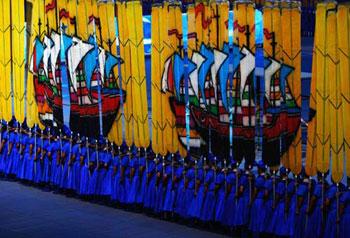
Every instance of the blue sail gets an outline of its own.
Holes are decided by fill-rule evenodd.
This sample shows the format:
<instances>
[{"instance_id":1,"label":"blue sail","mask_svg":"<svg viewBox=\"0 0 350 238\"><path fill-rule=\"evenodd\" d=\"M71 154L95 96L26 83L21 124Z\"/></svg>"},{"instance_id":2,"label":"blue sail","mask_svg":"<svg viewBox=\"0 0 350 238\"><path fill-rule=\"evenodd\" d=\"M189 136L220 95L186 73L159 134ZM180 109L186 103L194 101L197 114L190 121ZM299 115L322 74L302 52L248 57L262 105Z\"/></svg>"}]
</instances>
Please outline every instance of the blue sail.
<instances>
[{"instance_id":1,"label":"blue sail","mask_svg":"<svg viewBox=\"0 0 350 238\"><path fill-rule=\"evenodd\" d=\"M200 48L200 53L204 58L205 56L205 60L202 64L199 69L198 78L199 88L201 92L201 96L203 100L204 103L206 103L205 92L205 84L206 76L207 74L214 62L214 55L213 51L209 48L207 48L203 43Z\"/></svg>"},{"instance_id":2,"label":"blue sail","mask_svg":"<svg viewBox=\"0 0 350 238\"><path fill-rule=\"evenodd\" d=\"M87 88L90 89L91 87L91 82L92 76L95 70L96 66L95 52L93 51L89 51L84 58L84 68L86 84ZM94 44L94 40L93 36L90 36L87 43Z\"/></svg>"},{"instance_id":3,"label":"blue sail","mask_svg":"<svg viewBox=\"0 0 350 238\"><path fill-rule=\"evenodd\" d=\"M35 64L35 68L38 69L41 61L42 61L43 56L44 52L44 47L42 43L38 37L35 40L35 49L34 47L35 53L35 62L32 63ZM33 59L34 61L34 58Z\"/></svg>"},{"instance_id":4,"label":"blue sail","mask_svg":"<svg viewBox=\"0 0 350 238\"><path fill-rule=\"evenodd\" d=\"M173 65L174 71L174 80L176 95L179 96L180 94L180 84L181 80L184 76L184 68L185 66L184 61L179 54L176 53L174 56L174 67ZM196 68L196 64L195 64L190 60L188 60L187 71L188 69L188 75L193 72Z\"/></svg>"}]
</instances>

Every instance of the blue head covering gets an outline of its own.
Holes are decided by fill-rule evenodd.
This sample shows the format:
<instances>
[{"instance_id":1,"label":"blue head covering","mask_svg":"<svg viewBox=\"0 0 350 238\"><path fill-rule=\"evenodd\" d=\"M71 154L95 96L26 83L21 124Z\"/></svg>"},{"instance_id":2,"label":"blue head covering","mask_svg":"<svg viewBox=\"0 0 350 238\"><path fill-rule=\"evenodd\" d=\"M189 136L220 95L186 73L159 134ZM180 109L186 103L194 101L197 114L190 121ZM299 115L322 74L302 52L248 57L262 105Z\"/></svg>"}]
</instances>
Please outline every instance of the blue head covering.
<instances>
[{"instance_id":1,"label":"blue head covering","mask_svg":"<svg viewBox=\"0 0 350 238\"><path fill-rule=\"evenodd\" d=\"M256 164L256 165L258 168L263 170L266 169L266 166L264 162L262 161L264 160L259 160Z\"/></svg>"},{"instance_id":2,"label":"blue head covering","mask_svg":"<svg viewBox=\"0 0 350 238\"><path fill-rule=\"evenodd\" d=\"M286 175L287 173L287 169L286 168L282 166L279 171L280 173L280 175Z\"/></svg>"}]
</instances>

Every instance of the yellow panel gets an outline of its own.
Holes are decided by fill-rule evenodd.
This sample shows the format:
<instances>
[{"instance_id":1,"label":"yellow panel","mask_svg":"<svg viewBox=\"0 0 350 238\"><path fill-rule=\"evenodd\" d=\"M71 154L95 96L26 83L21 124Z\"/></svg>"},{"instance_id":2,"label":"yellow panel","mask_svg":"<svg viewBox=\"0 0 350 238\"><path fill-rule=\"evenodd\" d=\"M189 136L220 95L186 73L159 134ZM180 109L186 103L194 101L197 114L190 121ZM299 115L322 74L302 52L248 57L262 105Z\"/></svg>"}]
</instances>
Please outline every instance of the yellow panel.
<instances>
[{"instance_id":1,"label":"yellow panel","mask_svg":"<svg viewBox=\"0 0 350 238\"><path fill-rule=\"evenodd\" d=\"M335 4L331 3L321 3L323 4L318 4L316 14L316 29L318 30L317 35L315 39L315 50L317 69L317 74L312 76L316 78L316 92L317 90L316 99L317 105L316 109L317 129L316 128L317 136L317 170L325 174L329 170L330 158L330 134L329 113L330 113L328 100L329 94L329 81L327 81L328 74L326 57L327 51L328 38L327 25L327 10L335 7Z\"/></svg>"},{"instance_id":2,"label":"yellow panel","mask_svg":"<svg viewBox=\"0 0 350 238\"><path fill-rule=\"evenodd\" d=\"M294 67L294 71L288 76L287 81L294 99L299 107L301 107L301 14L298 6L290 6L292 7L282 8L281 21L281 34L277 34L282 38L282 43L281 47L283 50L281 55L283 62L289 65ZM289 160L286 162L294 174L299 174L302 168L301 147L301 127L299 127L297 133L297 134L288 150L286 155L283 156L283 161Z\"/></svg>"},{"instance_id":3,"label":"yellow panel","mask_svg":"<svg viewBox=\"0 0 350 238\"><path fill-rule=\"evenodd\" d=\"M339 5L338 8L337 18L338 32L339 61L340 67L339 73L340 79L342 100L343 112L343 124L344 140L344 144L346 163L346 173L349 178L350 174L350 119L350 85L349 81L350 65L350 5Z\"/></svg>"},{"instance_id":4,"label":"yellow panel","mask_svg":"<svg viewBox=\"0 0 350 238\"><path fill-rule=\"evenodd\" d=\"M134 142L137 147L147 148L149 144L150 140L149 136L148 113L146 85L145 65L144 52L142 20L142 7L139 1L133 1L126 3L126 11L127 25L126 25L129 29L128 35L130 48L131 58L131 80L133 81L132 88L133 105L134 125Z\"/></svg>"}]
</instances>

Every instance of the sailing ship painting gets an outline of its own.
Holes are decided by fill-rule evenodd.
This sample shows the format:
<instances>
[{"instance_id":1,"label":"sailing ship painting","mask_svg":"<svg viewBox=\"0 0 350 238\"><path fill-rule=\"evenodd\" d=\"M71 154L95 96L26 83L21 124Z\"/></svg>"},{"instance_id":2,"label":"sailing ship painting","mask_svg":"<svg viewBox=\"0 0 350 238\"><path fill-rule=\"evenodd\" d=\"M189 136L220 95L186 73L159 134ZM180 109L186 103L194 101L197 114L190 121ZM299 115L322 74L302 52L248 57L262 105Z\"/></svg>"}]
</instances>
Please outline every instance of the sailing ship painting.
<instances>
[{"instance_id":1,"label":"sailing ship painting","mask_svg":"<svg viewBox=\"0 0 350 238\"><path fill-rule=\"evenodd\" d=\"M256 104L254 100L255 96L254 82L255 56L248 48L244 47L240 49L238 45L234 45L233 52L229 53L229 46L226 42L222 50L212 49L202 44L199 52L194 52L189 62L189 92L191 128L200 134L200 138L190 140L191 147L200 147L203 140L208 145L208 135L211 135L213 153L222 156L229 156L229 145L230 111L233 115L233 119L234 151L239 152L244 148L254 154L255 148L256 115L255 110ZM272 58L265 58L265 91L264 104L263 127L264 140L263 147L264 156L274 156L266 154L275 148L280 148L280 137L284 136L286 145L282 152L286 152L293 140L300 125L300 108L296 103L291 92L286 77L294 71L292 67ZM183 71L179 70L183 67L184 61L179 54L174 54L165 63L162 81L162 92L170 92L174 95L169 98L172 110L176 117L177 127L185 128L185 93ZM230 87L229 72L229 62L233 63L233 87ZM180 135L180 140L185 146L186 138ZM235 160L243 160L237 152ZM286 106L281 111L281 102ZM286 128L282 127L282 119ZM230 97L230 90L233 95Z\"/></svg>"},{"instance_id":2,"label":"sailing ship painting","mask_svg":"<svg viewBox=\"0 0 350 238\"><path fill-rule=\"evenodd\" d=\"M117 115L122 100L124 100L125 92L121 95L113 69L118 63L123 63L121 59L98 45L98 60L96 60L95 43L93 35L86 42L75 36L71 36L61 33L52 30L50 35L45 35L42 41L38 38L36 38L33 49L30 66L30 71L34 76L34 84L37 104L42 106L43 110L39 110L40 121L47 126L63 126L63 104L62 100L61 59L62 50L65 57L64 62L66 62L69 81L70 115L69 126L71 130L82 135L93 137L99 136L99 123L98 88L101 87L101 95L103 126L103 135L107 135Z\"/></svg>"}]
</instances>

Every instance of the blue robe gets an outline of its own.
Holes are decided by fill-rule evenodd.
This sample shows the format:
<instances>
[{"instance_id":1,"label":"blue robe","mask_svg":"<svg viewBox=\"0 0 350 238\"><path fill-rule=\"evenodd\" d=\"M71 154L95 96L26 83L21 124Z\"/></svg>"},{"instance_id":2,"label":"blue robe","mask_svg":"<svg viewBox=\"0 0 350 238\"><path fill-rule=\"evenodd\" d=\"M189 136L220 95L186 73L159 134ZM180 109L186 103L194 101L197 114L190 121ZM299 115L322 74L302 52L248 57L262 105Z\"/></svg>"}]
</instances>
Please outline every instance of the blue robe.
<instances>
[{"instance_id":1,"label":"blue robe","mask_svg":"<svg viewBox=\"0 0 350 238\"><path fill-rule=\"evenodd\" d=\"M8 144L9 138L8 131L4 131L2 134L2 139L3 147L0 156L0 173L5 173L6 168L6 164L8 151Z\"/></svg>"},{"instance_id":2,"label":"blue robe","mask_svg":"<svg viewBox=\"0 0 350 238\"><path fill-rule=\"evenodd\" d=\"M341 196L339 201L342 206L343 204L344 208L344 212L340 218L340 222L339 227L340 225L339 233L341 238L346 238L350 236L350 188L348 188Z\"/></svg>"},{"instance_id":3,"label":"blue robe","mask_svg":"<svg viewBox=\"0 0 350 238\"><path fill-rule=\"evenodd\" d=\"M37 137L36 140L36 154L34 150L34 153L36 157L34 163L35 168L34 177L34 183L39 184L41 181L43 168L43 164L41 160L41 151L39 154L38 150L40 149L41 150L42 139L39 137Z\"/></svg>"},{"instance_id":4,"label":"blue robe","mask_svg":"<svg viewBox=\"0 0 350 238\"><path fill-rule=\"evenodd\" d=\"M24 167L23 165L24 173L24 179L29 181L33 181L34 179L35 171L35 167L34 160L35 154L34 149L35 151L34 144L34 137L29 137L26 143L27 143L26 150L24 156ZM30 146L32 146L32 153L30 153Z\"/></svg>"},{"instance_id":5,"label":"blue robe","mask_svg":"<svg viewBox=\"0 0 350 238\"><path fill-rule=\"evenodd\" d=\"M167 165L165 169L165 174L163 175L165 182L165 193L163 209L162 210L166 212L173 212L174 208L175 198L175 191L173 188L172 174L173 170L171 165Z\"/></svg>"},{"instance_id":6,"label":"blue robe","mask_svg":"<svg viewBox=\"0 0 350 238\"><path fill-rule=\"evenodd\" d=\"M42 174L41 181L45 183L49 183L51 174L50 175L51 167L51 162L48 156L48 153L51 152L52 147L49 145L52 143L49 143L48 139L44 139L43 145L42 152L45 152L43 157L42 164L43 162L42 170Z\"/></svg>"},{"instance_id":7,"label":"blue robe","mask_svg":"<svg viewBox=\"0 0 350 238\"><path fill-rule=\"evenodd\" d=\"M248 225L249 215L249 184L248 180L247 175L243 174L241 174L238 180L238 185L239 189L242 185L243 189L243 193L238 199L235 215L234 224L236 226L241 226Z\"/></svg>"},{"instance_id":8,"label":"blue robe","mask_svg":"<svg viewBox=\"0 0 350 238\"><path fill-rule=\"evenodd\" d=\"M103 178L102 179L101 195L106 196L111 196L112 194L112 184L113 178L112 180L113 173L113 169L112 156L110 152L105 152L104 155L103 159L105 174Z\"/></svg>"},{"instance_id":9,"label":"blue robe","mask_svg":"<svg viewBox=\"0 0 350 238\"><path fill-rule=\"evenodd\" d=\"M12 174L15 175L17 171L17 165L19 157L18 154L18 139L17 133L13 132L10 132L9 141L12 146L12 149L7 157L6 165L5 174L8 175Z\"/></svg>"},{"instance_id":10,"label":"blue robe","mask_svg":"<svg viewBox=\"0 0 350 238\"><path fill-rule=\"evenodd\" d=\"M337 219L337 203L336 198L337 188L335 184L331 185L326 193L326 194L325 198L329 200L330 200L330 206L328 210L326 224L325 228L324 237L330 238L335 237L336 237L337 229L336 221Z\"/></svg>"},{"instance_id":11,"label":"blue robe","mask_svg":"<svg viewBox=\"0 0 350 238\"><path fill-rule=\"evenodd\" d=\"M256 179L255 178L255 182L254 186L257 191L257 194L252 204L250 211L250 217L249 230L250 230L254 233L260 233L265 231L265 225L266 213L272 211L266 211L267 207L265 205L264 195L265 191L265 176L263 175L258 175Z\"/></svg>"},{"instance_id":12,"label":"blue robe","mask_svg":"<svg viewBox=\"0 0 350 238\"><path fill-rule=\"evenodd\" d=\"M184 198L183 193L184 195L184 175L183 177L184 168L183 166L179 166L176 170L175 173L177 180L175 184L175 188L174 188L176 192L175 197L175 205L174 212L178 215L180 215L182 211L182 206Z\"/></svg>"},{"instance_id":13,"label":"blue robe","mask_svg":"<svg viewBox=\"0 0 350 238\"><path fill-rule=\"evenodd\" d=\"M216 177L215 183L217 187L218 186L219 186L219 190L218 190L215 208L215 221L218 222L222 223L224 218L224 214L225 210L226 202L225 188L224 186L225 176L223 172L219 172Z\"/></svg>"},{"instance_id":14,"label":"blue robe","mask_svg":"<svg viewBox=\"0 0 350 238\"><path fill-rule=\"evenodd\" d=\"M216 198L215 200L215 188L214 173L214 169L210 169L206 171L206 174L204 179L204 183L207 188L207 191L205 192L203 206L200 216L200 220L206 222L213 221L214 219L215 205Z\"/></svg>"},{"instance_id":15,"label":"blue robe","mask_svg":"<svg viewBox=\"0 0 350 238\"><path fill-rule=\"evenodd\" d=\"M156 176L159 182L157 187L156 185L156 200L154 205L155 205L153 209L156 213L160 213L162 211L163 205L164 192L163 181L163 165L160 161L157 166L157 171Z\"/></svg>"},{"instance_id":16,"label":"blue robe","mask_svg":"<svg viewBox=\"0 0 350 238\"><path fill-rule=\"evenodd\" d=\"M140 180L139 171L139 158L137 157L133 157L130 161L129 165L130 171L131 174L131 170L134 170L134 174L132 178L131 175L127 181L131 184L129 184L128 193L127 203L130 204L134 204L136 200L136 196L138 192Z\"/></svg>"},{"instance_id":17,"label":"blue robe","mask_svg":"<svg viewBox=\"0 0 350 238\"><path fill-rule=\"evenodd\" d=\"M89 194L89 186L90 174L89 165L89 161L88 157L87 152L88 149L85 146L81 148L81 152L80 153L84 158L83 164L80 168L80 179L79 192L78 190L79 195L85 196ZM90 149L89 150L90 152Z\"/></svg>"},{"instance_id":18,"label":"blue robe","mask_svg":"<svg viewBox=\"0 0 350 238\"><path fill-rule=\"evenodd\" d=\"M312 193L312 197L316 198L315 206L311 214L309 214L309 219L305 237L311 237L309 238L316 237L321 237L322 231L322 211L321 209L323 204L322 199L322 183L320 182L316 184L315 188Z\"/></svg>"},{"instance_id":19,"label":"blue robe","mask_svg":"<svg viewBox=\"0 0 350 238\"><path fill-rule=\"evenodd\" d=\"M278 182L276 188L276 195L278 195L279 199L276 203L276 207L274 212L273 213L272 220L271 222L273 226L273 233L280 236L288 236L289 232L288 223L288 214L287 214L285 209L286 203L286 199L287 187L285 186L288 186L287 182L290 182L286 180L288 179L283 179L279 181Z\"/></svg>"},{"instance_id":20,"label":"blue robe","mask_svg":"<svg viewBox=\"0 0 350 238\"><path fill-rule=\"evenodd\" d=\"M202 206L204 201L205 195L204 175L204 173L203 169L198 169L197 171L197 175L196 180L197 180L196 182L194 178L194 183L199 182L199 186L197 189L197 193L192 199L192 201L190 205L188 214L191 218L195 218L199 219L201 214Z\"/></svg>"},{"instance_id":21,"label":"blue robe","mask_svg":"<svg viewBox=\"0 0 350 238\"><path fill-rule=\"evenodd\" d=\"M149 209L153 209L155 207L156 199L156 165L154 161L153 160L149 160L148 163L148 171L146 171L149 177L146 190L144 202L144 207Z\"/></svg>"},{"instance_id":22,"label":"blue robe","mask_svg":"<svg viewBox=\"0 0 350 238\"><path fill-rule=\"evenodd\" d=\"M50 145L49 146L48 152L51 151L51 172L50 181L52 185L59 185L57 184L58 178L57 180L58 173L57 175L59 166L58 163L59 151L60 147L59 145L59 141L52 141Z\"/></svg>"},{"instance_id":23,"label":"blue robe","mask_svg":"<svg viewBox=\"0 0 350 238\"><path fill-rule=\"evenodd\" d=\"M119 190L118 189L119 185L120 173L120 159L118 155L116 155L113 159L112 164L113 162L113 166L112 189L112 193L111 197L112 201L119 201L118 198L118 194Z\"/></svg>"},{"instance_id":24,"label":"blue robe","mask_svg":"<svg viewBox=\"0 0 350 238\"><path fill-rule=\"evenodd\" d=\"M137 191L136 198L136 202L137 204L141 204L144 202L144 198L147 186L147 180L146 165L146 159L145 157L141 157L139 161L139 174L140 178L139 187ZM143 168L142 170L140 169Z\"/></svg>"},{"instance_id":25,"label":"blue robe","mask_svg":"<svg viewBox=\"0 0 350 238\"><path fill-rule=\"evenodd\" d=\"M271 233L275 232L274 231L274 228L272 222L274 210L273 211L274 196L274 192L276 196L276 187L277 189L276 182L277 184L277 179L274 180L271 176L271 178L266 179L264 185L265 192L267 192L268 196L267 200L264 203L265 218L264 219L264 228L265 226L264 232ZM274 184L275 182L275 186Z\"/></svg>"},{"instance_id":26,"label":"blue robe","mask_svg":"<svg viewBox=\"0 0 350 238\"><path fill-rule=\"evenodd\" d=\"M20 163L19 161L18 166L17 177L20 179L25 179L25 175L26 161L24 157L24 156L26 153L26 151L29 151L29 144L26 143L29 141L29 136L25 134L23 134L21 139L22 149L22 155L20 157Z\"/></svg>"},{"instance_id":27,"label":"blue robe","mask_svg":"<svg viewBox=\"0 0 350 238\"><path fill-rule=\"evenodd\" d=\"M306 223L306 215L308 207L308 199L309 187L308 183L304 183L304 182L298 186L297 193L298 198L302 198L303 200L302 204L299 210L299 214L296 215L295 231L294 236L295 237L300 238L304 237L306 233L305 229ZM308 223L307 225L309 225L309 220Z\"/></svg>"},{"instance_id":28,"label":"blue robe","mask_svg":"<svg viewBox=\"0 0 350 238\"><path fill-rule=\"evenodd\" d=\"M70 142L65 140L64 141L62 147L62 155L65 154L65 158L61 158L61 162L64 163L60 165L64 167L63 168L62 173L60 179L60 187L65 189L69 189L68 184L68 178L71 171L69 164L69 162L71 154Z\"/></svg>"}]
</instances>

